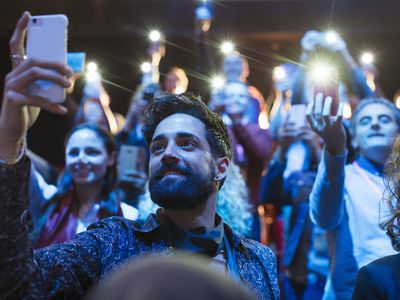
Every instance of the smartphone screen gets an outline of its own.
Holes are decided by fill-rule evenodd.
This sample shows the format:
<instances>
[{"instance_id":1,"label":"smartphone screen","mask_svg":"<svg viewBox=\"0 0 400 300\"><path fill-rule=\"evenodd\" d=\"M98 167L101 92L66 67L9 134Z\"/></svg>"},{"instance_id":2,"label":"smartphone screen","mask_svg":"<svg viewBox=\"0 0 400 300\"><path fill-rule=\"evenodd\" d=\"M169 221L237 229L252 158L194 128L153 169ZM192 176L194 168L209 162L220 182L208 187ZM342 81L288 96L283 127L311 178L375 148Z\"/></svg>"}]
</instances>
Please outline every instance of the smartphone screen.
<instances>
[{"instance_id":1,"label":"smartphone screen","mask_svg":"<svg viewBox=\"0 0 400 300\"><path fill-rule=\"evenodd\" d=\"M75 73L80 73L84 72L85 61L86 57L86 53L84 52L69 52L67 55L67 63L72 69Z\"/></svg>"},{"instance_id":2,"label":"smartphone screen","mask_svg":"<svg viewBox=\"0 0 400 300\"><path fill-rule=\"evenodd\" d=\"M147 151L148 151L146 147L139 146L125 145L121 145L119 152L118 159L118 170L121 177L124 173L129 170L134 171L138 173L147 173L147 167L146 169L147 159Z\"/></svg>"},{"instance_id":3,"label":"smartphone screen","mask_svg":"<svg viewBox=\"0 0 400 300\"><path fill-rule=\"evenodd\" d=\"M297 129L299 129L305 126L306 126L306 105L304 104L294 104L296 105L292 105L288 113L287 121L285 122L290 123Z\"/></svg>"}]
</instances>

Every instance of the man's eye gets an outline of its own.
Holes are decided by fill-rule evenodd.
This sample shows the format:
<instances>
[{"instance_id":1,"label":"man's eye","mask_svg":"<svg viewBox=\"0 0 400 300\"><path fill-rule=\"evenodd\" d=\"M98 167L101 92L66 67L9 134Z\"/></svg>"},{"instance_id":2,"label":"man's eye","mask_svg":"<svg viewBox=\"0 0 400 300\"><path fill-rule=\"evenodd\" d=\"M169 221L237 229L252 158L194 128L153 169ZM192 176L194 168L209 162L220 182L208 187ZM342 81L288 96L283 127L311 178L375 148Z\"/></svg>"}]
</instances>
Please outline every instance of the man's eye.
<instances>
[{"instance_id":1,"label":"man's eye","mask_svg":"<svg viewBox=\"0 0 400 300\"><path fill-rule=\"evenodd\" d=\"M194 147L194 143L190 141L186 141L182 142L181 146L184 148L192 148Z\"/></svg>"},{"instance_id":2,"label":"man's eye","mask_svg":"<svg viewBox=\"0 0 400 300\"><path fill-rule=\"evenodd\" d=\"M359 125L367 125L369 123L371 119L369 118L362 118L359 123L361 124Z\"/></svg>"},{"instance_id":3,"label":"man's eye","mask_svg":"<svg viewBox=\"0 0 400 300\"><path fill-rule=\"evenodd\" d=\"M387 124L385 123L390 123L391 122L391 118L387 116L381 116L380 119L381 122Z\"/></svg>"}]
</instances>

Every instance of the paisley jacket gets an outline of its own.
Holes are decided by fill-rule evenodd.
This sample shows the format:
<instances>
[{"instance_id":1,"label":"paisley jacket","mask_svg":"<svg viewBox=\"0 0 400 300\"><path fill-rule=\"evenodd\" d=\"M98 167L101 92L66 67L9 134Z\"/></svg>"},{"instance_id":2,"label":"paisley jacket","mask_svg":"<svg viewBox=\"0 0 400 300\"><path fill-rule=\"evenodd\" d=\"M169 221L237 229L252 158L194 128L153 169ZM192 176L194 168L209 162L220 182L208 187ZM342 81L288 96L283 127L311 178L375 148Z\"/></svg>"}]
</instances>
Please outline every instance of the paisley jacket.
<instances>
[{"instance_id":1,"label":"paisley jacket","mask_svg":"<svg viewBox=\"0 0 400 300\"><path fill-rule=\"evenodd\" d=\"M105 277L111 271L129 259L136 259L143 255L162 255L171 254L170 244L171 234L158 224L154 215L150 215L145 224L141 226L136 223L120 217L111 217L89 227L88 231L76 235L73 240L34 251L28 239L28 188L30 161L25 156L20 162L11 166L0 166L0 294L3 299L79 299L89 287ZM276 258L270 249L254 241L245 238L231 231L229 227L225 225L224 230L233 251L238 273L243 284L259 295L259 299L279 299L279 292L276 265Z\"/></svg>"}]
</instances>

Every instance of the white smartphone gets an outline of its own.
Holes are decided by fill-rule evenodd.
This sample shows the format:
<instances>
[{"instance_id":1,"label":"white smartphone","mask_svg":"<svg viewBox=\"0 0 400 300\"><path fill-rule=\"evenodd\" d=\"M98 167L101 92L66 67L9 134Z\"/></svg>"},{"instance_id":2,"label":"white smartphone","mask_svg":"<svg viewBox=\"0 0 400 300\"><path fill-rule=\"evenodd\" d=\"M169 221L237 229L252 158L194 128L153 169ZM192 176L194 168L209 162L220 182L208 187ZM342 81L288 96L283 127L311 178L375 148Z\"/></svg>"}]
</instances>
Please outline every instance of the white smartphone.
<instances>
[{"instance_id":1,"label":"white smartphone","mask_svg":"<svg viewBox=\"0 0 400 300\"><path fill-rule=\"evenodd\" d=\"M129 170L137 172L141 172L146 173L146 168L145 164L146 160L147 150L145 147L139 146L125 145L121 145L118 155L118 172L121 177L125 172Z\"/></svg>"},{"instance_id":2,"label":"white smartphone","mask_svg":"<svg viewBox=\"0 0 400 300\"><path fill-rule=\"evenodd\" d=\"M56 15L31 16L28 24L27 31L26 53L28 58L55 62L66 63L67 53L67 37L68 19L65 15L60 14ZM54 103L62 103L65 99L65 89L59 85L46 80L38 80L30 85L29 90L31 95L37 96L45 98Z\"/></svg>"},{"instance_id":3,"label":"white smartphone","mask_svg":"<svg viewBox=\"0 0 400 300\"><path fill-rule=\"evenodd\" d=\"M294 104L296 105L292 105L289 111L287 119L287 123L292 123L296 129L299 129L305 126L306 126L306 105L302 104Z\"/></svg>"}]
</instances>

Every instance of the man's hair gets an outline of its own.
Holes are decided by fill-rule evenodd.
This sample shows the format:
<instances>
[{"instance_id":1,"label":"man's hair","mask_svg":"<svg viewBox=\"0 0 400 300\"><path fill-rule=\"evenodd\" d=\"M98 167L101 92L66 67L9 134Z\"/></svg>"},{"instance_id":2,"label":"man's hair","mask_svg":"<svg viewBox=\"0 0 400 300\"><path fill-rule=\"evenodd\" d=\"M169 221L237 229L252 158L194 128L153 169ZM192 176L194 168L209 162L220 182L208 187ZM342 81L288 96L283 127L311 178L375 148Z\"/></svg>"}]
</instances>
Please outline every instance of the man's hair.
<instances>
[{"instance_id":1,"label":"man's hair","mask_svg":"<svg viewBox=\"0 0 400 300\"><path fill-rule=\"evenodd\" d=\"M150 145L152 139L156 128L161 121L174 114L180 113L189 115L198 119L203 122L206 128L206 138L210 146L212 154L214 158L226 157L230 159L232 158L232 154L231 145L228 132L220 116L209 109L201 99L200 97L190 93L177 94L169 93L160 93L155 96L152 102L147 108L145 112L145 116L142 129L143 134L148 145Z\"/></svg>"},{"instance_id":2,"label":"man's hair","mask_svg":"<svg viewBox=\"0 0 400 300\"><path fill-rule=\"evenodd\" d=\"M392 111L395 118L396 123L399 129L400 129L400 112L393 103L386 99L382 98L374 97L370 97L372 98L367 98L360 100L359 104L358 104L351 120L350 127L349 129L351 137L354 139L357 126L357 117L360 112L367 106L373 104L378 104L383 105L387 107Z\"/></svg>"}]
</instances>

